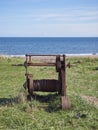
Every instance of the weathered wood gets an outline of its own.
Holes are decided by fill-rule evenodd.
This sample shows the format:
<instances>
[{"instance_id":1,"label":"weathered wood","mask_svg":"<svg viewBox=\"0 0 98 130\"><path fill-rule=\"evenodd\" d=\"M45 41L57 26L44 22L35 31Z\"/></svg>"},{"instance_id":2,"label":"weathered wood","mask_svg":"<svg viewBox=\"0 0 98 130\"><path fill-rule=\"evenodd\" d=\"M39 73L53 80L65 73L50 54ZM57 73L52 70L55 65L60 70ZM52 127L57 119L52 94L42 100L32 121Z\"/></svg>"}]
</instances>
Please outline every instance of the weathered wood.
<instances>
[{"instance_id":1,"label":"weathered wood","mask_svg":"<svg viewBox=\"0 0 98 130\"><path fill-rule=\"evenodd\" d=\"M35 63L29 62L28 61L27 66L55 66L55 63Z\"/></svg>"}]
</instances>

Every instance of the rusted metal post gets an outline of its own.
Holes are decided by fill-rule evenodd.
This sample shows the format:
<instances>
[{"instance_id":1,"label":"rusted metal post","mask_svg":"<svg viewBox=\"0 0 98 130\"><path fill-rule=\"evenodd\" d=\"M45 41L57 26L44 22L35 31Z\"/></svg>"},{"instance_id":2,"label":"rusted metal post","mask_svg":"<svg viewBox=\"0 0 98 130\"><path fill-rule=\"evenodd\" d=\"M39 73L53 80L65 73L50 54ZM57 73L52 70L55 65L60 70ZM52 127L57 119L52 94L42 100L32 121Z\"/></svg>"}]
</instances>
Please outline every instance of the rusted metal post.
<instances>
[{"instance_id":1,"label":"rusted metal post","mask_svg":"<svg viewBox=\"0 0 98 130\"><path fill-rule=\"evenodd\" d=\"M28 82L27 80L28 84L27 85L29 94L32 95L33 89L33 77L30 73L27 77Z\"/></svg>"},{"instance_id":2,"label":"rusted metal post","mask_svg":"<svg viewBox=\"0 0 98 130\"><path fill-rule=\"evenodd\" d=\"M31 56L29 56L29 63L31 63Z\"/></svg>"},{"instance_id":3,"label":"rusted metal post","mask_svg":"<svg viewBox=\"0 0 98 130\"><path fill-rule=\"evenodd\" d=\"M67 89L66 82L66 75L65 77L66 72L66 68L65 55L63 55L63 58L61 70L61 75L62 89L62 95L61 99L62 105L62 109L70 109L71 105L70 101L67 95L66 94L66 87Z\"/></svg>"}]
</instances>

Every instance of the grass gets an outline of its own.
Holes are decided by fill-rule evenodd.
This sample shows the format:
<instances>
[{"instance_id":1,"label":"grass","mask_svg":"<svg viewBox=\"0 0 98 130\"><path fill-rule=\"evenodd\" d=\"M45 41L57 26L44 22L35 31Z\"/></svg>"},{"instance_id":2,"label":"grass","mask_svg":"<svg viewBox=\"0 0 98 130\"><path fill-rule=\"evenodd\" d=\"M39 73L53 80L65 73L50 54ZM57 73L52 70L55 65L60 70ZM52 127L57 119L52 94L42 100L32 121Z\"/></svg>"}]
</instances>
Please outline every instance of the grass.
<instances>
[{"instance_id":1,"label":"grass","mask_svg":"<svg viewBox=\"0 0 98 130\"><path fill-rule=\"evenodd\" d=\"M77 58L73 57L75 58L68 58L66 61L71 63L72 65L71 69L67 68L67 94L69 97L71 101L72 106L70 110L62 110L59 108L60 104L60 96L55 93L36 93L36 95L32 100L31 102L27 102L25 98L27 94L27 90L24 90L22 86L25 81L25 68L22 66L12 66L12 64L22 64L25 60L21 58L0 58L0 129L3 130L97 130L98 128L98 102L97 105L91 104L82 99L82 96L90 96L98 98L98 58ZM33 68L30 68L30 72L31 70L35 79L50 78L57 78L57 74L55 72L55 68L49 67L37 67Z\"/></svg>"}]
</instances>

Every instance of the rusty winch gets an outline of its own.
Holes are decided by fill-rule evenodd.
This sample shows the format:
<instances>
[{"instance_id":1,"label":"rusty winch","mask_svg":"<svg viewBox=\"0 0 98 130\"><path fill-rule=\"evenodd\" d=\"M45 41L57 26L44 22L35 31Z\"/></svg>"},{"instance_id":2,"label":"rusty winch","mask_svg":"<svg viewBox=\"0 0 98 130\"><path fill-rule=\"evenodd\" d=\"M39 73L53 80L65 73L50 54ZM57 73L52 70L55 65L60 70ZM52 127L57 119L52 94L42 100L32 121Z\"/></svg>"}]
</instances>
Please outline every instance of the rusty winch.
<instances>
[{"instance_id":1,"label":"rusty winch","mask_svg":"<svg viewBox=\"0 0 98 130\"><path fill-rule=\"evenodd\" d=\"M71 106L71 104L67 95L66 94L66 68L67 66L65 60L66 62L65 58L65 55L38 55L26 54L26 60L24 64L24 65L26 69L26 75L25 73L26 79L26 86L24 87L27 87L29 95L30 96L32 97L33 93L33 91L51 92L59 92L57 93L61 95L61 101L62 109L69 109ZM54 66L56 69L57 74L58 72L58 80L54 79L47 79L35 80L34 81L33 76L32 74L28 74L28 67L30 66ZM55 57L55 61L53 62L42 62L40 63L32 61L33 57L39 57L37 56L45 57L43 56L51 57Z\"/></svg>"}]
</instances>

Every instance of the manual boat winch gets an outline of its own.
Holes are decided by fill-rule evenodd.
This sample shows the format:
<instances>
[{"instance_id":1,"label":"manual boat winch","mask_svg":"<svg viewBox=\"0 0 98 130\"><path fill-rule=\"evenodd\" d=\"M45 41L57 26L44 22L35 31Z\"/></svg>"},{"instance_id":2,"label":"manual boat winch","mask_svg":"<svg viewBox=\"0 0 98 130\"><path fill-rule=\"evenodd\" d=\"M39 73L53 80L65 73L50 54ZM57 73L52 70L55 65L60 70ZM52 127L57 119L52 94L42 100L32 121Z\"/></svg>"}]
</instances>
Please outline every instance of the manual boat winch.
<instances>
[{"instance_id":1,"label":"manual boat winch","mask_svg":"<svg viewBox=\"0 0 98 130\"><path fill-rule=\"evenodd\" d=\"M28 89L29 96L31 96L32 98L33 92L34 91L51 92L59 92L57 93L61 95L61 103L62 109L68 109L72 106L71 105L70 101L67 95L66 94L66 88L67 90L66 81L66 67L70 64L66 65L66 56L64 55L39 55L27 54L25 55L26 57L26 61L24 63L25 69L26 67L26 72L25 77L26 75L26 81L24 85L24 87ZM43 79L39 80L41 79L35 80L34 81L33 76L32 74L28 74L28 67L30 66L54 66L56 69L57 74L58 72L58 80L56 79ZM39 57L37 56L46 57L44 56L49 57L55 57L55 62L42 62L40 63L32 61L33 57Z\"/></svg>"}]
</instances>

